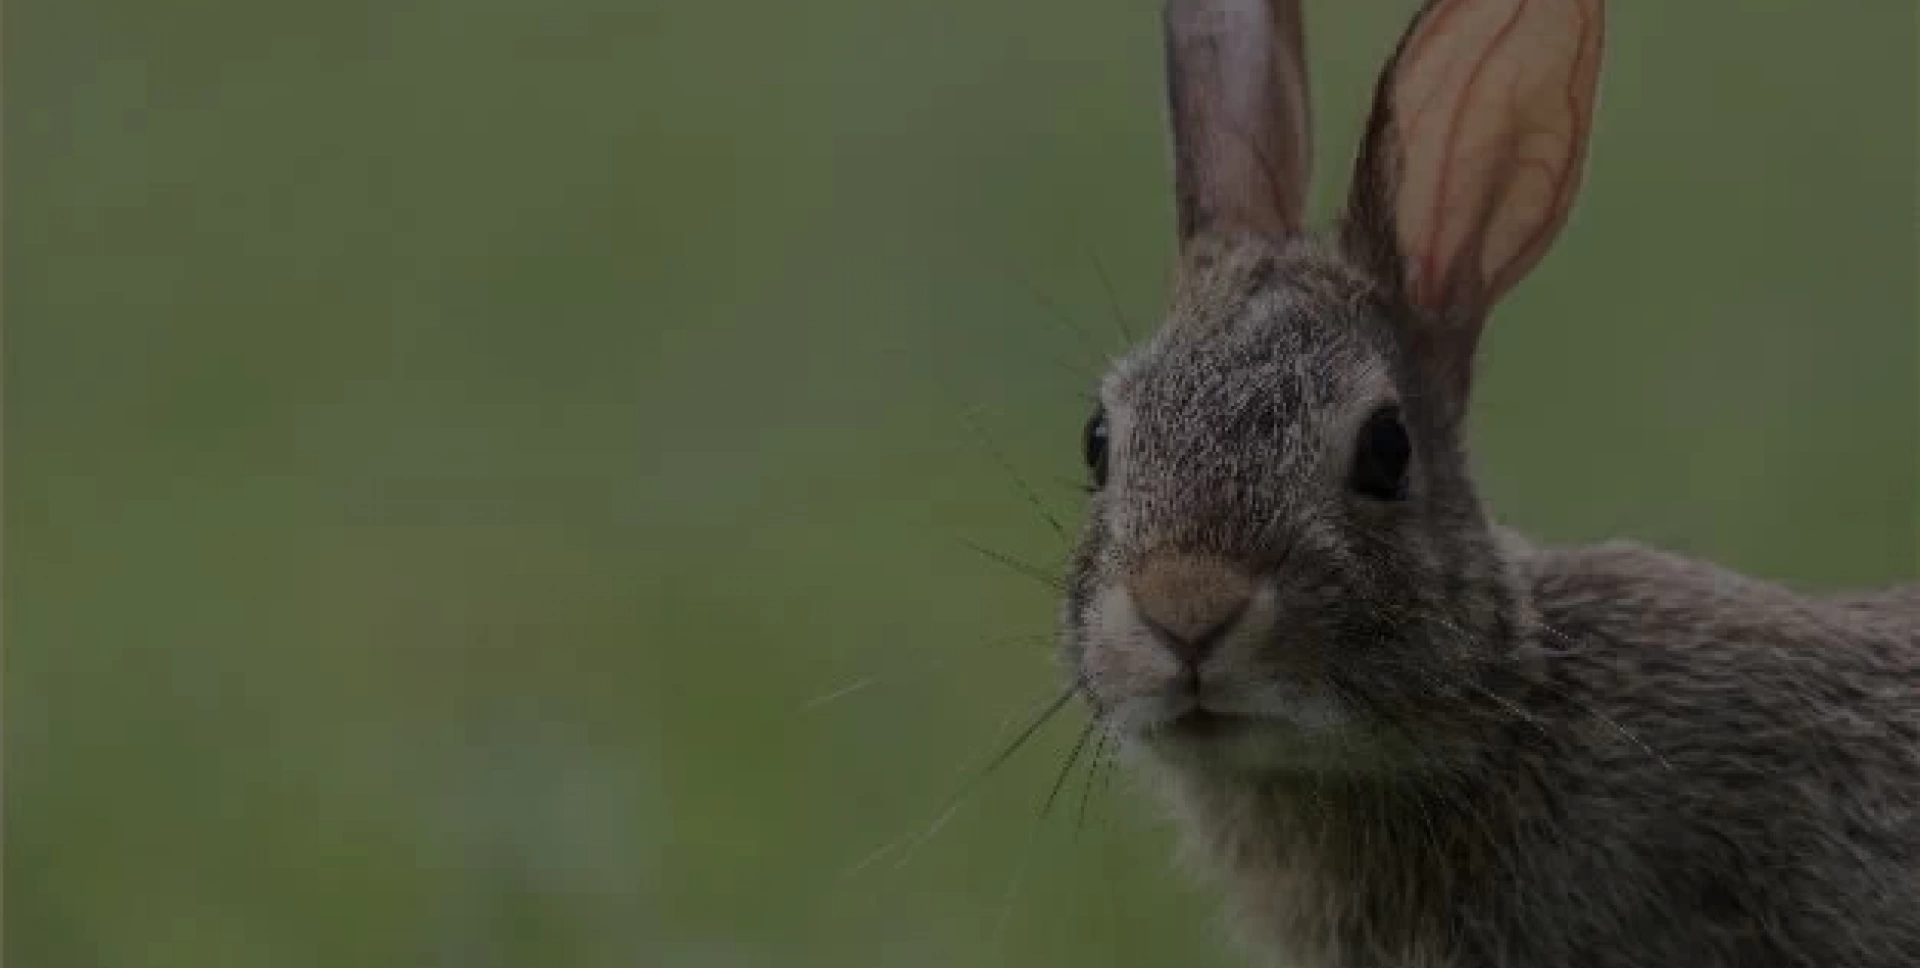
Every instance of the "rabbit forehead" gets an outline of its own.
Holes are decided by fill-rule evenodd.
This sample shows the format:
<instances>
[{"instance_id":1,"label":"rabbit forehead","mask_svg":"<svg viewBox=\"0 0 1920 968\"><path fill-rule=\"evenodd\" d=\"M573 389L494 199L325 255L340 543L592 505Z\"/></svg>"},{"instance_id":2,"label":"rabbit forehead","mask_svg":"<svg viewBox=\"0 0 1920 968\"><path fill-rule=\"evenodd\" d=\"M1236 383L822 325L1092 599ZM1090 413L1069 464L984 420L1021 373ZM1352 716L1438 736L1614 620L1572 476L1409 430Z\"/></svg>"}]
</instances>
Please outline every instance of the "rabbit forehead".
<instances>
[{"instance_id":1,"label":"rabbit forehead","mask_svg":"<svg viewBox=\"0 0 1920 968\"><path fill-rule=\"evenodd\" d=\"M1293 518L1308 517L1341 478L1357 423L1394 392L1385 344L1372 336L1379 326L1348 287L1327 285L1317 265L1283 257L1250 278L1258 284L1229 294L1221 290L1204 307L1209 316L1183 315L1199 306L1189 297L1154 340L1117 365L1101 392L1110 416L1113 466L1111 520L1114 537L1129 545L1196 544L1241 554L1254 554Z\"/></svg>"}]
</instances>

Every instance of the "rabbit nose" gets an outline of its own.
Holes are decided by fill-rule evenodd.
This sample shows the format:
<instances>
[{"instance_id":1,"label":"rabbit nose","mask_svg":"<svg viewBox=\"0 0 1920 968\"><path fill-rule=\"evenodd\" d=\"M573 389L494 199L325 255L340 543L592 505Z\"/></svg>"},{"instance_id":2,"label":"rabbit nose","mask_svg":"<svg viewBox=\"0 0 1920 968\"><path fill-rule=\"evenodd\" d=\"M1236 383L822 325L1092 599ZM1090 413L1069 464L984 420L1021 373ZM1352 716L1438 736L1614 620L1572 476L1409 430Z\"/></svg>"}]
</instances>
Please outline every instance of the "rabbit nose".
<instances>
[{"instance_id":1,"label":"rabbit nose","mask_svg":"<svg viewBox=\"0 0 1920 968\"><path fill-rule=\"evenodd\" d=\"M1126 584L1138 617L1164 647L1189 665L1197 665L1220 643L1245 612L1254 592L1253 581L1240 569L1218 558L1181 554L1161 554L1148 559L1133 571Z\"/></svg>"}]
</instances>

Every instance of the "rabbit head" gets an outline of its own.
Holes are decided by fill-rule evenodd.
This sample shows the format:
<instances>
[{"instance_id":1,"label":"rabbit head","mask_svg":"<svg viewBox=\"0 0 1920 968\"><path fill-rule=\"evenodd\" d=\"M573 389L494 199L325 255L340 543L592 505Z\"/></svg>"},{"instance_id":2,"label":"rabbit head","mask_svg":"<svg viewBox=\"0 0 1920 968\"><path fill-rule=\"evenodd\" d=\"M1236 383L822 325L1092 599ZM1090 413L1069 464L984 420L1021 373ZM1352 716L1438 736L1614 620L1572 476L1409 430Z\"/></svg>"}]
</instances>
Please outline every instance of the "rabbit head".
<instances>
[{"instance_id":1,"label":"rabbit head","mask_svg":"<svg viewBox=\"0 0 1920 968\"><path fill-rule=\"evenodd\" d=\"M1417 765L1397 737L1450 715L1442 683L1526 640L1531 612L1470 481L1463 436L1475 347L1491 307L1539 260L1566 219L1582 172L1603 34L1601 0L1433 0L1419 14L1382 73L1345 209L1332 233L1306 233L1310 106L1300 5L1286 0L1171 0L1165 12L1167 85L1173 141L1179 267L1171 308L1159 331L1106 374L1085 444L1096 487L1070 577L1061 648L1084 694L1121 735L1171 764L1266 775L1407 769Z\"/></svg>"}]
</instances>

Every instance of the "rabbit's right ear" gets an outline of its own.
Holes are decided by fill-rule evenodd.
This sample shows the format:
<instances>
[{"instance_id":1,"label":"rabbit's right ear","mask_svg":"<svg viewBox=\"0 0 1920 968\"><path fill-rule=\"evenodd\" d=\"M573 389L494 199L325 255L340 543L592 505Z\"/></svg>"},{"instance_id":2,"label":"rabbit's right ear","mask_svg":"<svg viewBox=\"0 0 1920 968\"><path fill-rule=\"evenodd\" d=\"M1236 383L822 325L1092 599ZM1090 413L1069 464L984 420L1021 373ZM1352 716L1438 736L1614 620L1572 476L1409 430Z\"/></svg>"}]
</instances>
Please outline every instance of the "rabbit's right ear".
<instances>
[{"instance_id":1,"label":"rabbit's right ear","mask_svg":"<svg viewBox=\"0 0 1920 968\"><path fill-rule=\"evenodd\" d=\"M1304 51L1303 19L1298 0L1168 0L1164 10L1166 81L1173 139L1177 225L1182 248L1198 234L1246 232L1279 239L1299 232L1304 217L1311 156L1309 89Z\"/></svg>"}]
</instances>

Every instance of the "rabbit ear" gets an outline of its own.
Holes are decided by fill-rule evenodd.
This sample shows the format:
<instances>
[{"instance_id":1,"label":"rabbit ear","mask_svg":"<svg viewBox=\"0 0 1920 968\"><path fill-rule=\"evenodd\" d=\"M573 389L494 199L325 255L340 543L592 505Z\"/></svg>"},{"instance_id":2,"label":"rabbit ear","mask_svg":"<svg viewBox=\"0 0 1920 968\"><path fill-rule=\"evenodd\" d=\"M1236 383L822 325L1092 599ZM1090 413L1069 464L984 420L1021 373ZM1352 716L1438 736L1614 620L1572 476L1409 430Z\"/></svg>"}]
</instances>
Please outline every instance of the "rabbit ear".
<instances>
[{"instance_id":1,"label":"rabbit ear","mask_svg":"<svg viewBox=\"0 0 1920 968\"><path fill-rule=\"evenodd\" d=\"M1167 91L1172 127L1178 232L1182 244L1208 231L1245 232L1279 238L1299 232L1303 220L1311 158L1309 94L1301 9L1297 0L1168 0L1164 10Z\"/></svg>"},{"instance_id":2,"label":"rabbit ear","mask_svg":"<svg viewBox=\"0 0 1920 968\"><path fill-rule=\"evenodd\" d=\"M1407 300L1426 313L1421 325L1436 328L1434 350L1465 355L1449 361L1464 379L1486 312L1541 259L1567 218L1582 177L1603 42L1605 0L1429 0L1403 38L1379 85L1358 165L1345 227L1347 245L1398 284Z\"/></svg>"}]
</instances>

